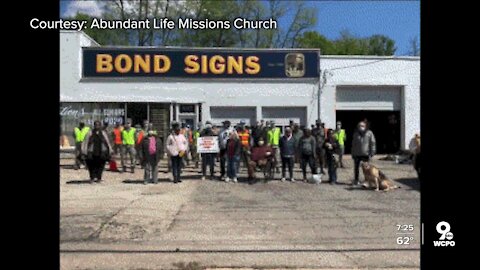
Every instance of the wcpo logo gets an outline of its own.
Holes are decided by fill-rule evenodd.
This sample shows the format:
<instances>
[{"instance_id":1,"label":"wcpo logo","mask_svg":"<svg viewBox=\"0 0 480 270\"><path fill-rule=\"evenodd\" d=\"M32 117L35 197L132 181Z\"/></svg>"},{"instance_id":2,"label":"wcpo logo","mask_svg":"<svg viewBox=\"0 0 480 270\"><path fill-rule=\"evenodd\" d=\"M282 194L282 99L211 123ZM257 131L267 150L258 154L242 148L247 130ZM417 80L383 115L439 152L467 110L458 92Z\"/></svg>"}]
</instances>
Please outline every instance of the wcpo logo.
<instances>
[{"instance_id":1,"label":"wcpo logo","mask_svg":"<svg viewBox=\"0 0 480 270\"><path fill-rule=\"evenodd\" d=\"M448 222L442 221L437 224L436 227L437 232L441 235L439 239L441 241L433 241L434 246L439 247L443 246L441 247L455 246L455 241L451 241L453 238L453 234L454 233L450 232L451 228L450 224Z\"/></svg>"}]
</instances>

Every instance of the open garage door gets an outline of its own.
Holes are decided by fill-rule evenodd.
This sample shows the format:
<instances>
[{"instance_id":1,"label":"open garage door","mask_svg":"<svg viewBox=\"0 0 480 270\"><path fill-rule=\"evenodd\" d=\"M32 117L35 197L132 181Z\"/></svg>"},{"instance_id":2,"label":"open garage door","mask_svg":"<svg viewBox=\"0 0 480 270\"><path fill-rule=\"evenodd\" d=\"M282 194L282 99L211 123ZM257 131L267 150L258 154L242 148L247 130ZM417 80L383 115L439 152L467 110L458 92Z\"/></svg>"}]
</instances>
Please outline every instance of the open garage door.
<instances>
[{"instance_id":1,"label":"open garage door","mask_svg":"<svg viewBox=\"0 0 480 270\"><path fill-rule=\"evenodd\" d=\"M401 131L401 112L402 108L401 95L401 87L390 87L386 86L370 87L358 86L352 87L337 87L336 98L336 120L341 122L347 133L347 140L345 143L345 149L346 153L350 153L352 136L358 122L363 120L367 120L370 128L375 135L377 142L377 153L382 154L390 154L395 153L400 149Z\"/></svg>"},{"instance_id":2,"label":"open garage door","mask_svg":"<svg viewBox=\"0 0 480 270\"><path fill-rule=\"evenodd\" d=\"M238 124L242 120L246 121L246 125L251 125L256 122L256 107L210 107L210 112L212 124L221 125L221 122L227 120L231 121L232 126Z\"/></svg>"}]
</instances>

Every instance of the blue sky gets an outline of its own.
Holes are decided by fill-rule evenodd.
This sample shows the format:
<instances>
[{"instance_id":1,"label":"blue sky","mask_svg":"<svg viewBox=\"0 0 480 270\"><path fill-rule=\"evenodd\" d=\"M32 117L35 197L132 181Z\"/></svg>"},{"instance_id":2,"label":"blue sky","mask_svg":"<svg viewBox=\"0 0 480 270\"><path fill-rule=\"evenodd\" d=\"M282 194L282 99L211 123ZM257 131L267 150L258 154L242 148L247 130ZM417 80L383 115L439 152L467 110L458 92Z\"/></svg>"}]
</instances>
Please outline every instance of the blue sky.
<instances>
[{"instance_id":1,"label":"blue sky","mask_svg":"<svg viewBox=\"0 0 480 270\"><path fill-rule=\"evenodd\" d=\"M420 40L420 1L319 1L313 2L312 0L312 5L317 6L318 10L318 18L316 30L330 39L336 39L342 30L347 29L353 34L363 37L369 36L375 34L384 34L395 40L397 48L397 55L405 55L408 51L409 40L415 36Z\"/></svg>"},{"instance_id":2,"label":"blue sky","mask_svg":"<svg viewBox=\"0 0 480 270\"><path fill-rule=\"evenodd\" d=\"M341 31L347 29L353 34L359 37L366 37L375 34L383 34L395 40L397 48L396 55L407 55L409 48L409 40L415 37L420 38L420 1L308 1L308 5L315 6L318 10L318 20L315 29L316 30L330 39L338 38ZM62 17L76 13L79 10L89 14L96 15L101 14L102 8L97 1L60 1L60 11Z\"/></svg>"}]
</instances>

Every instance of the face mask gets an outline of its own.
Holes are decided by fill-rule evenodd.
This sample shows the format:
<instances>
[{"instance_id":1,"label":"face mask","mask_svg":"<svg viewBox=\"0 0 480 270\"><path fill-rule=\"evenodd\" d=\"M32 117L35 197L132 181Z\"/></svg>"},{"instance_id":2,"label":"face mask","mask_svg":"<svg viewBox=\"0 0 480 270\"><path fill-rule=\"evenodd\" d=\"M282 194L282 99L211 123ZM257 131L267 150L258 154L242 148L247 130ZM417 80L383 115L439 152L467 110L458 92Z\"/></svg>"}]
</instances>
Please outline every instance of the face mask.
<instances>
[{"instance_id":1,"label":"face mask","mask_svg":"<svg viewBox=\"0 0 480 270\"><path fill-rule=\"evenodd\" d=\"M154 132L155 131L152 130L148 131L148 135L152 136L153 134L154 136Z\"/></svg>"},{"instance_id":2,"label":"face mask","mask_svg":"<svg viewBox=\"0 0 480 270\"><path fill-rule=\"evenodd\" d=\"M359 131L364 132L365 132L366 128L367 127L359 127Z\"/></svg>"},{"instance_id":3,"label":"face mask","mask_svg":"<svg viewBox=\"0 0 480 270\"><path fill-rule=\"evenodd\" d=\"M341 129L341 125L337 125L337 129Z\"/></svg>"},{"instance_id":4,"label":"face mask","mask_svg":"<svg viewBox=\"0 0 480 270\"><path fill-rule=\"evenodd\" d=\"M264 142L263 141L259 141L258 144L259 146L263 146L264 144Z\"/></svg>"}]
</instances>

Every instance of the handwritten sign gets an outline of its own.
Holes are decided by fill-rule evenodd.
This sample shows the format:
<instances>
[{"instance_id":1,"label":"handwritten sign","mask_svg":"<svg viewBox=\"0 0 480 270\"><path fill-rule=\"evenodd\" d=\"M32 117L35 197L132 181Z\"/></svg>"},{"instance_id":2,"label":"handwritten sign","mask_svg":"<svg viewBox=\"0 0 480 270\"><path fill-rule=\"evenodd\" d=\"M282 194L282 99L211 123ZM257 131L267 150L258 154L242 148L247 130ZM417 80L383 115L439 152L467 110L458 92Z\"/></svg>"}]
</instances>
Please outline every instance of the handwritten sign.
<instances>
[{"instance_id":1,"label":"handwritten sign","mask_svg":"<svg viewBox=\"0 0 480 270\"><path fill-rule=\"evenodd\" d=\"M205 137L199 137L197 140L197 149L198 153L218 153L219 151L219 144L218 137L216 136L209 136Z\"/></svg>"}]
</instances>

